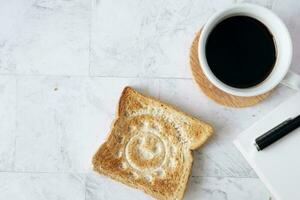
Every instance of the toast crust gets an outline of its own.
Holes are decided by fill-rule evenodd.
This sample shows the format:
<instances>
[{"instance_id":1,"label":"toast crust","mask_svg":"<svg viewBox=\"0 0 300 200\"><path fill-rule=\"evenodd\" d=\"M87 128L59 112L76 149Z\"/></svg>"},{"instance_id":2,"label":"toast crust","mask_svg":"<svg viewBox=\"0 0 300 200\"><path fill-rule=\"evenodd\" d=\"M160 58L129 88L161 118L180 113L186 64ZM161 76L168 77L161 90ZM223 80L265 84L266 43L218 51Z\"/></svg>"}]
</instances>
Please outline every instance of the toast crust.
<instances>
[{"instance_id":1,"label":"toast crust","mask_svg":"<svg viewBox=\"0 0 300 200\"><path fill-rule=\"evenodd\" d=\"M106 140L100 147L94 156L92 162L95 171L110 177L127 185L143 190L155 198L163 200L170 199L182 199L185 191L188 178L190 174L193 160L191 150L199 147L211 136L213 131L211 126L190 116L167 104L161 102L155 99L141 94L129 87L125 87L121 95L116 115L116 120L113 122L111 130Z\"/></svg>"}]
</instances>

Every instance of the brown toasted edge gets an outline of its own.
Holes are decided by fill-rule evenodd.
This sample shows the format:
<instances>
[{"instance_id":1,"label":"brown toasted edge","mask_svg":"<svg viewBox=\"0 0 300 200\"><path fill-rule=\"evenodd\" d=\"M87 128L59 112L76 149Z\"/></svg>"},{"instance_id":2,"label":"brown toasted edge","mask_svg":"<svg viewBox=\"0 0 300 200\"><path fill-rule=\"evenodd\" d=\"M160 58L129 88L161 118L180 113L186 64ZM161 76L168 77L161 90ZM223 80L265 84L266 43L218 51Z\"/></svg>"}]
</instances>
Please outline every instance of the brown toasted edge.
<instances>
[{"instance_id":1,"label":"brown toasted edge","mask_svg":"<svg viewBox=\"0 0 300 200\"><path fill-rule=\"evenodd\" d=\"M116 120L115 118L111 124L109 131L109 133L107 134L105 139L104 140L99 146L93 155L92 160L92 164L93 170L98 171L97 168L97 161L98 155L100 152L100 150L102 146L103 145L108 141L111 136L112 132L113 129L118 119L117 117Z\"/></svg>"},{"instance_id":2,"label":"brown toasted edge","mask_svg":"<svg viewBox=\"0 0 300 200\"><path fill-rule=\"evenodd\" d=\"M126 99L130 94L131 91L132 93L132 89L128 86L124 87L124 88L119 99L117 107L116 114L117 117L121 115L122 112L123 114L123 110L125 110L124 106L126 101Z\"/></svg>"},{"instance_id":3,"label":"brown toasted edge","mask_svg":"<svg viewBox=\"0 0 300 200\"><path fill-rule=\"evenodd\" d=\"M119 100L116 108L115 117L110 126L109 131L104 140L99 146L94 154L93 153L92 162L93 170L97 171L97 172L101 173L100 171L95 168L98 166L95 166L97 162L97 154L100 152L101 146L107 142L111 135L114 127L116 123L119 118L119 117L121 102L124 99L125 95L126 92L129 87L128 86L124 88L119 98Z\"/></svg>"},{"instance_id":4,"label":"brown toasted edge","mask_svg":"<svg viewBox=\"0 0 300 200\"><path fill-rule=\"evenodd\" d=\"M125 108L123 107L128 97L135 98L135 96L134 95L151 100L159 104L162 104L168 108L180 114L185 116L190 119L196 124L193 128L196 129L201 128L200 132L204 134L200 134L198 140L195 140L198 142L193 141L193 144L191 144L189 152L190 152L190 156L192 160L192 162L188 170L189 170L189 175L184 184L184 189L178 192L175 196L180 197L180 199L182 199L186 191L189 178L191 175L193 163L194 158L193 160L192 150L194 150L202 146L213 134L213 127L209 124L208 123L201 120L184 112L183 112L176 107L167 103L163 102L160 100L154 97L140 93L133 88L129 86L126 86L123 90L119 103L118 110L117 109L118 116L122 114ZM145 192L153 196L153 194L148 192L143 189ZM197 138L192 138L195 139Z\"/></svg>"},{"instance_id":5,"label":"brown toasted edge","mask_svg":"<svg viewBox=\"0 0 300 200\"><path fill-rule=\"evenodd\" d=\"M170 198L183 199L185 193L187 189L189 179L191 175L192 169L192 168L194 161L192 153L192 150L188 150L190 155L189 155L191 159L191 163L187 169L188 173L188 177L186 178L184 183L181 184L185 187L181 190L177 190L170 196L162 196L154 192L146 187L141 186L133 184L133 183L125 181L124 179L117 177L119 176L114 176L114 174L112 174L103 169L99 168L94 168L94 171L98 172L98 173L106 176L127 186L133 187L133 188L144 191L147 194L157 199L168 199Z\"/></svg>"},{"instance_id":6,"label":"brown toasted edge","mask_svg":"<svg viewBox=\"0 0 300 200\"><path fill-rule=\"evenodd\" d=\"M200 128L202 130L195 130L195 132L201 132L195 137L191 138L195 140L191 141L190 149L193 150L200 148L213 134L213 129L210 125L206 124L203 126L201 123ZM197 127L196 129L198 129Z\"/></svg>"},{"instance_id":7,"label":"brown toasted edge","mask_svg":"<svg viewBox=\"0 0 300 200\"><path fill-rule=\"evenodd\" d=\"M179 199L183 199L184 196L187 189L187 186L189 185L187 185L190 178L192 171L192 167L194 162L193 153L192 155L192 150L188 150L191 158L191 163L188 169L187 170L189 174L188 175L188 176L183 184L184 186L185 187L181 190L177 190L176 192L178 193L174 196L179 197Z\"/></svg>"},{"instance_id":8,"label":"brown toasted edge","mask_svg":"<svg viewBox=\"0 0 300 200\"><path fill-rule=\"evenodd\" d=\"M213 129L211 125L205 122L185 113L181 111L176 107L167 103L163 102L158 99L138 92L130 86L126 86L123 90L119 99L116 111L116 115L111 125L110 130L104 142L101 144L92 158L93 170L99 173L109 177L121 183L143 191L149 195L153 197L158 199L162 198L162 197L154 193L149 189L145 187L141 187L132 183L124 181L124 180L113 175L100 168L97 164L98 153L100 153L100 149L103 144L107 142L112 133L112 131L118 119L124 110L124 105L129 95L134 98L134 94L135 94L143 98L147 98L155 102L160 103L169 108L187 117L196 123L201 125L207 127L209 131L205 135L207 137L200 139L195 148L190 148L189 152L192 162L188 169L189 173L188 177L184 185L184 189L176 192L172 197L179 197L179 199L183 199L185 193L187 189L188 182L191 175L194 159L192 154L192 150L200 147L213 133ZM204 130L204 128L201 129Z\"/></svg>"}]
</instances>

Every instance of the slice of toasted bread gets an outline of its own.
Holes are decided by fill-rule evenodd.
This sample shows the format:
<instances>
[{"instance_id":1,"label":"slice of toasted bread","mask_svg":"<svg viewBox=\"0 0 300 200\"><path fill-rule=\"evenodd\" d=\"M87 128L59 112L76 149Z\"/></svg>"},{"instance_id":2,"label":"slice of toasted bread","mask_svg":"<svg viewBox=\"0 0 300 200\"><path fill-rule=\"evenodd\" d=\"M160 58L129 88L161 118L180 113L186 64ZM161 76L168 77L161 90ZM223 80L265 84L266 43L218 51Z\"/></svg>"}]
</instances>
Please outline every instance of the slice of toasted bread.
<instances>
[{"instance_id":1,"label":"slice of toasted bread","mask_svg":"<svg viewBox=\"0 0 300 200\"><path fill-rule=\"evenodd\" d=\"M116 120L113 123L111 131L106 141L100 147L94 156L92 161L94 170L130 186L143 190L157 199L163 200L182 199L191 170L193 159L191 150L199 147L211 136L213 131L211 126L186 114L167 104L141 94L127 86L123 91L119 103Z\"/></svg>"}]
</instances>

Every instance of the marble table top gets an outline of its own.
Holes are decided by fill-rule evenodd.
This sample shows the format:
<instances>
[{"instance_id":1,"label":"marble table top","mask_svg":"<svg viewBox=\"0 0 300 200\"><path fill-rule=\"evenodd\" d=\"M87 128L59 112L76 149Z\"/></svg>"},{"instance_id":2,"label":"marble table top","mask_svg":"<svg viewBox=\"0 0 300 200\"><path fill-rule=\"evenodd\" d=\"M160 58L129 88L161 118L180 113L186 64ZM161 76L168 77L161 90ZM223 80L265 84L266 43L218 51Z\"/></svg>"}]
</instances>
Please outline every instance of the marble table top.
<instances>
[{"instance_id":1,"label":"marble table top","mask_svg":"<svg viewBox=\"0 0 300 200\"><path fill-rule=\"evenodd\" d=\"M13 200L61 200L125 200L152 199L142 192L131 188L94 173L91 169L91 157L106 136L113 118L118 98L123 87L129 85L178 107L184 111L209 122L215 126L215 135L204 147L194 152L194 164L185 199L218 200L238 200L242 199L261 200L273 199L251 168L232 144L232 140L242 131L253 124L277 105L296 92L280 85L267 100L253 107L240 109L229 108L216 104L205 96L197 87L192 80L188 62L189 48L195 34L210 16L216 11L228 5L245 1L235 0L190 0L186 1L174 0L121 0L11 0L0 2L0 186L0 199ZM300 22L300 0L250 0L250 2L262 5L271 9L285 21L291 33L294 46L293 70L299 73L300 69L297 65L300 61Z\"/></svg>"}]
</instances>

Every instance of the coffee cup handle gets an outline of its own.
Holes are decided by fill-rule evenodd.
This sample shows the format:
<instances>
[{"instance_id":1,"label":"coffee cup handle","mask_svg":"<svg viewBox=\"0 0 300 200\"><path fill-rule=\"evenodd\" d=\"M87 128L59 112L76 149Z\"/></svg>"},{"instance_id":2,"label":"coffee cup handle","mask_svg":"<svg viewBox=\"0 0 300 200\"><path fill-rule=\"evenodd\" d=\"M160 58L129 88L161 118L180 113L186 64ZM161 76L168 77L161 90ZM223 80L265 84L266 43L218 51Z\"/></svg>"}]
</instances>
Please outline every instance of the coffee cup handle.
<instances>
[{"instance_id":1,"label":"coffee cup handle","mask_svg":"<svg viewBox=\"0 0 300 200\"><path fill-rule=\"evenodd\" d=\"M280 82L284 85L288 87L299 91L300 89L300 75L291 71L288 71L287 76L286 74L285 78Z\"/></svg>"}]
</instances>

